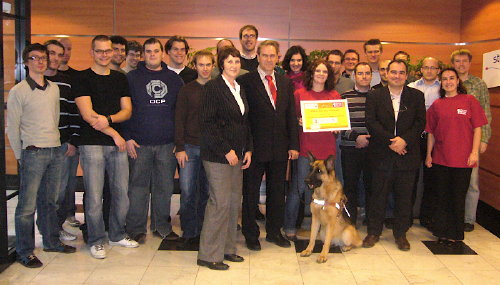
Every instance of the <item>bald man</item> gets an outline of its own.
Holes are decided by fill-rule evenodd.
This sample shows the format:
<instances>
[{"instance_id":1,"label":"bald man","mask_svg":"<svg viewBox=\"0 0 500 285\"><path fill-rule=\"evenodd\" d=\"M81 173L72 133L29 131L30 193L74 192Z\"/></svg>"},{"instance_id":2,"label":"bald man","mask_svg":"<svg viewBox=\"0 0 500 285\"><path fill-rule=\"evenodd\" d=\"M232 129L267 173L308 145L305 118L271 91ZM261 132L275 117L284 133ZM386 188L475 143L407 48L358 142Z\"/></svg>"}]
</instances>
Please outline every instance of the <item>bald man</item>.
<instances>
[{"instance_id":1,"label":"bald man","mask_svg":"<svg viewBox=\"0 0 500 285\"><path fill-rule=\"evenodd\" d=\"M68 38L61 38L58 40L64 47L64 56L60 62L59 68L58 69L59 73L62 73L67 75L71 77L75 76L78 71L69 66L69 61L71 57L72 49L72 41Z\"/></svg>"}]
</instances>

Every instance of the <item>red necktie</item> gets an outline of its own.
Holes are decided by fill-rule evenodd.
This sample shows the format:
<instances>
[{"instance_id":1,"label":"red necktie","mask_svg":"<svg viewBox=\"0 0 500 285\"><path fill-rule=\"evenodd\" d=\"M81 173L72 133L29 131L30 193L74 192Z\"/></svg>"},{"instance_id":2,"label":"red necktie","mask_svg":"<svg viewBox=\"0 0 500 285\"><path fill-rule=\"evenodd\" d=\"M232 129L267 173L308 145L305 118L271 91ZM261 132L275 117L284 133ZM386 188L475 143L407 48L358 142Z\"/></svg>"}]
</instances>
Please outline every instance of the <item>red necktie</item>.
<instances>
[{"instance_id":1,"label":"red necktie","mask_svg":"<svg viewBox=\"0 0 500 285\"><path fill-rule=\"evenodd\" d=\"M272 79L272 76L270 75L266 75L265 78L267 79L268 83L269 89L271 93L274 104L276 105L277 93L277 91Z\"/></svg>"}]
</instances>

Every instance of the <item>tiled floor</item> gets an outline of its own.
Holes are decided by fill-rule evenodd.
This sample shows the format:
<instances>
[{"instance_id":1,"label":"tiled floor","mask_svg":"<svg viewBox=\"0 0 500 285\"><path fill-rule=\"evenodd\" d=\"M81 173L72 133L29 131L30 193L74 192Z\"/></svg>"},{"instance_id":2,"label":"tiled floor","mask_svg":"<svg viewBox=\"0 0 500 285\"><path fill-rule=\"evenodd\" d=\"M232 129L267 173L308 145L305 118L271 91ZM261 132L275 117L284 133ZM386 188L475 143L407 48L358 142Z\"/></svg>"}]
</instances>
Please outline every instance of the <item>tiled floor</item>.
<instances>
[{"instance_id":1,"label":"tiled floor","mask_svg":"<svg viewBox=\"0 0 500 285\"><path fill-rule=\"evenodd\" d=\"M149 235L145 244L136 249L130 249L107 246L108 257L102 261L90 257L89 251L82 241L80 232L76 229L67 227L69 231L78 235L78 240L67 243L79 248L76 254L45 253L40 248L40 239L38 235L36 255L44 262L44 267L36 269L27 269L16 263L12 265L0 275L0 285L9 284L117 284L121 285L132 284L218 284L315 284L481 284L500 284L500 239L478 225L475 231L466 234L465 242L479 255L433 255L421 241L434 239L429 232L415 224L408 234L412 249L408 252L399 251L394 243L391 231L384 230L381 241L370 249L358 248L346 253L330 254L327 262L323 264L316 264L318 253L306 258L298 256L293 247L286 249L280 248L261 239L262 251L253 253L246 248L241 234L238 243L238 253L246 259L244 263L230 263L231 269L223 272L213 271L196 265L196 252L184 251L157 251L158 246L162 242L159 238ZM172 214L178 211L178 195L174 195ZM179 221L177 215L173 221L175 230L179 232ZM360 231L364 238L365 227Z\"/></svg>"}]
</instances>

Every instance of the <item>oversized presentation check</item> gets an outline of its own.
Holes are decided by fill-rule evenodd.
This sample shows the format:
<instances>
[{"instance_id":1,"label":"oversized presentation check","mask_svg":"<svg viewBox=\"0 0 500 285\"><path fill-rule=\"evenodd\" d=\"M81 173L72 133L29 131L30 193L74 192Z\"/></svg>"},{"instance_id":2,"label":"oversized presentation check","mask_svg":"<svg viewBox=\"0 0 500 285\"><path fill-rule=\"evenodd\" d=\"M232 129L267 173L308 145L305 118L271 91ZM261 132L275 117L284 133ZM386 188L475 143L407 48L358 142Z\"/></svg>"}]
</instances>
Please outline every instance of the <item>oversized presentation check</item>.
<instances>
[{"instance_id":1,"label":"oversized presentation check","mask_svg":"<svg viewBox=\"0 0 500 285\"><path fill-rule=\"evenodd\" d=\"M301 101L301 107L303 127L303 132L323 132L330 131L347 130L351 129L348 105L346 98L341 100L325 100L305 101Z\"/></svg>"}]
</instances>

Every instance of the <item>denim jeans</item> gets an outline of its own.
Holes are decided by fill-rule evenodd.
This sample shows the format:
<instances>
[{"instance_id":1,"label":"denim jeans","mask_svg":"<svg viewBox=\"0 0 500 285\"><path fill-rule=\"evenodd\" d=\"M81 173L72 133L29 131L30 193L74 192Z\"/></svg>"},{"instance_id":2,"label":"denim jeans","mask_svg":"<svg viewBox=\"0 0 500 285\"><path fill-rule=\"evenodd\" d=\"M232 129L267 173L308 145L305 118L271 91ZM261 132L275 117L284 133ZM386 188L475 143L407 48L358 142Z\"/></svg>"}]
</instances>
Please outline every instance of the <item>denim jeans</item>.
<instances>
[{"instance_id":1,"label":"denim jeans","mask_svg":"<svg viewBox=\"0 0 500 285\"><path fill-rule=\"evenodd\" d=\"M118 241L122 239L126 236L125 229L125 222L127 213L129 206L129 200L127 195L129 174L128 161L126 152L119 152L117 146L87 145L79 146L80 154L80 159L84 174L83 176L85 191L85 216L88 232L88 245L91 246L104 243L105 235L105 229L102 210L104 175L106 170L109 176L109 182L112 199L111 204L109 222L109 241Z\"/></svg>"},{"instance_id":2,"label":"denim jeans","mask_svg":"<svg viewBox=\"0 0 500 285\"><path fill-rule=\"evenodd\" d=\"M60 227L65 222L66 218L75 216L76 209L75 200L75 194L77 178L76 175L79 162L79 153L77 149L75 155L71 156L64 156L64 160L63 165L61 183L60 188L61 190L59 198L59 209L57 213L59 220ZM62 147L65 154L68 148L68 143L64 143Z\"/></svg>"},{"instance_id":3,"label":"denim jeans","mask_svg":"<svg viewBox=\"0 0 500 285\"><path fill-rule=\"evenodd\" d=\"M68 216L69 217L74 216L76 211L75 198L76 179L76 175L79 159L78 150L75 155L70 157L65 155L68 149L68 143L63 143L59 149L63 156L63 159L61 173L60 188L58 200L58 211L57 209L58 225L62 231L62 226ZM37 208L41 209L46 201L43 201L44 197L39 195L37 198ZM40 225L41 216L38 212L37 225L39 228L40 233L42 233L40 230L41 226ZM41 183L40 187L44 187L45 183Z\"/></svg>"},{"instance_id":4,"label":"denim jeans","mask_svg":"<svg viewBox=\"0 0 500 285\"><path fill-rule=\"evenodd\" d=\"M309 190L304 180L310 172L310 166L308 158L303 156L299 156L298 160L293 162L292 184L286 198L285 209L284 226L283 228L286 234L295 234L297 230L296 227L296 222L297 220L301 197L304 196L304 202L305 206L309 206L311 202L312 192L313 191Z\"/></svg>"},{"instance_id":5,"label":"denim jeans","mask_svg":"<svg viewBox=\"0 0 500 285\"><path fill-rule=\"evenodd\" d=\"M151 193L152 214L155 218L155 229L161 236L165 237L172 231L172 227L168 220L170 213L170 206L174 185L174 178L177 162L173 153L174 143L160 145L143 145L139 148L136 148L137 158L129 160L130 166L130 176L128 196L130 201L130 207L126 219L127 231L131 236L143 233L147 233L147 227L148 207Z\"/></svg>"},{"instance_id":6,"label":"denim jeans","mask_svg":"<svg viewBox=\"0 0 500 285\"><path fill-rule=\"evenodd\" d=\"M43 197L44 205L38 209L40 231L43 236L43 246L47 249L54 249L60 247L59 234L59 228L57 222L57 201L59 194L59 189L63 156L58 146L51 148L44 148L33 150L22 150L21 156L20 179L20 187L17 206L15 213L16 251L20 257L26 257L32 254L35 246L34 233L34 216L36 208L38 195ZM40 187L43 182L45 187Z\"/></svg>"},{"instance_id":7,"label":"denim jeans","mask_svg":"<svg viewBox=\"0 0 500 285\"><path fill-rule=\"evenodd\" d=\"M474 224L476 221L476 212L479 198L480 194L479 187L479 177L478 173L479 165L478 161L478 166L472 169L469 187L466 195L465 204L465 216L464 223Z\"/></svg>"},{"instance_id":8,"label":"denim jeans","mask_svg":"<svg viewBox=\"0 0 500 285\"><path fill-rule=\"evenodd\" d=\"M180 187L181 189L180 210L181 230L182 228L184 238L192 238L200 235L203 223L206 205L208 198L208 183L203 165L200 156L200 147L195 145L185 144L185 150L189 160L185 162L184 168L180 168Z\"/></svg>"}]
</instances>

